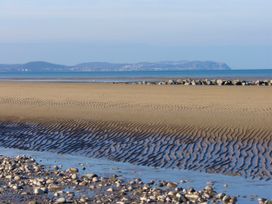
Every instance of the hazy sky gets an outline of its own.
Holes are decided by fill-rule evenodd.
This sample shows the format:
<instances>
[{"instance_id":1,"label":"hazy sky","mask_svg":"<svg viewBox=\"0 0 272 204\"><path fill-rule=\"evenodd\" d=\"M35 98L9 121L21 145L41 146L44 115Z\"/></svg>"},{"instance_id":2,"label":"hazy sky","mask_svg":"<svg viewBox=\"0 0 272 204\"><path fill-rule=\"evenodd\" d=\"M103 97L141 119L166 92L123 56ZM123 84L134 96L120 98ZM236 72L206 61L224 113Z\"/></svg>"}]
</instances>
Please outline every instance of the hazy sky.
<instances>
[{"instance_id":1,"label":"hazy sky","mask_svg":"<svg viewBox=\"0 0 272 204\"><path fill-rule=\"evenodd\" d=\"M124 62L172 60L213 60L226 62L234 68L272 68L272 0L267 0L0 0L0 63L23 63L28 61L41 60L65 64L75 64L80 62L97 61Z\"/></svg>"}]
</instances>

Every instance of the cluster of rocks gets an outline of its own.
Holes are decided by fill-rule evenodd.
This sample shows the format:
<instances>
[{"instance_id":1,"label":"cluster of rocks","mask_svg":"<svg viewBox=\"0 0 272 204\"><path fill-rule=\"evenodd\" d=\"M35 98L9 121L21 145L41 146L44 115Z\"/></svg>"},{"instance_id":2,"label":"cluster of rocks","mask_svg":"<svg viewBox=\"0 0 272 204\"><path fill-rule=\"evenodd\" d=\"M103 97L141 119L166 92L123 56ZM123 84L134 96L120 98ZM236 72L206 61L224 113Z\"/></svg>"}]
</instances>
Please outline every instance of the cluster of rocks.
<instances>
[{"instance_id":1,"label":"cluster of rocks","mask_svg":"<svg viewBox=\"0 0 272 204\"><path fill-rule=\"evenodd\" d=\"M136 84L155 85L183 85L187 86L192 85L192 86L199 85L205 85L210 86L208 85L228 86L272 86L272 80L233 80L213 79L179 79L173 80L175 79L170 79L166 81L146 81L132 82L132 84Z\"/></svg>"},{"instance_id":2,"label":"cluster of rocks","mask_svg":"<svg viewBox=\"0 0 272 204\"><path fill-rule=\"evenodd\" d=\"M109 178L100 177L95 174L90 174L80 175L78 168L71 168L64 170L57 166L50 168L39 164L32 158L24 156L17 156L16 158L0 157L0 203L26 203L30 204L43 203L104 203L118 203L116 204L137 203L206 203L211 202L218 203L227 203L232 204L237 202L236 197L232 197L223 193L217 193L211 184L199 192L192 188L188 189L181 188L177 183L164 181L144 183L141 179L135 179L131 181L125 181L117 176L113 176ZM259 200L263 203L269 203L264 199Z\"/></svg>"}]
</instances>

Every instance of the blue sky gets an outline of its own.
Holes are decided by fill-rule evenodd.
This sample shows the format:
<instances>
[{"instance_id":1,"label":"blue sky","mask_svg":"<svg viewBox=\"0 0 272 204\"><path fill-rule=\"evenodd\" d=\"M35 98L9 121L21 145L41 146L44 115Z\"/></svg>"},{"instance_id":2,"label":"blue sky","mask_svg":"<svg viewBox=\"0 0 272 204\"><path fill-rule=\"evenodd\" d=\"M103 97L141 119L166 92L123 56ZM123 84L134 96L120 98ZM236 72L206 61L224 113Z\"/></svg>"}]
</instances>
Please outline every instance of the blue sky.
<instances>
[{"instance_id":1,"label":"blue sky","mask_svg":"<svg viewBox=\"0 0 272 204\"><path fill-rule=\"evenodd\" d=\"M23 0L0 0L0 63L21 63L36 60L42 60L65 64L75 64L80 62L95 61L126 62L172 60L186 59L191 60L207 60L224 61L234 68L272 68L272 0L159 0Z\"/></svg>"}]
</instances>

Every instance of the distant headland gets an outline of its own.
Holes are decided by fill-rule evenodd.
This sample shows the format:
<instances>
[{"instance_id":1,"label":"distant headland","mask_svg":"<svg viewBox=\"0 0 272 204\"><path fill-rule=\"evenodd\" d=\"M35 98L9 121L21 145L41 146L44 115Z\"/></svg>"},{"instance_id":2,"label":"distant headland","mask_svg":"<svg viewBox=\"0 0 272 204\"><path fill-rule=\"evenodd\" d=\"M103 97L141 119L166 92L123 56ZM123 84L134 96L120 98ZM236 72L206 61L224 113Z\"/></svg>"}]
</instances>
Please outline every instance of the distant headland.
<instances>
[{"instance_id":1,"label":"distant headland","mask_svg":"<svg viewBox=\"0 0 272 204\"><path fill-rule=\"evenodd\" d=\"M94 62L82 63L70 66L58 64L48 63L50 62L38 61L30 62L23 64L0 64L0 72L11 72L9 71L18 72L31 72L64 71L72 72L77 71L77 72L92 71L151 71L155 71L186 70L228 70L232 69L225 63L212 61L192 61L183 60L179 61L172 61L150 62L128 63L120 63L98 62Z\"/></svg>"}]
</instances>

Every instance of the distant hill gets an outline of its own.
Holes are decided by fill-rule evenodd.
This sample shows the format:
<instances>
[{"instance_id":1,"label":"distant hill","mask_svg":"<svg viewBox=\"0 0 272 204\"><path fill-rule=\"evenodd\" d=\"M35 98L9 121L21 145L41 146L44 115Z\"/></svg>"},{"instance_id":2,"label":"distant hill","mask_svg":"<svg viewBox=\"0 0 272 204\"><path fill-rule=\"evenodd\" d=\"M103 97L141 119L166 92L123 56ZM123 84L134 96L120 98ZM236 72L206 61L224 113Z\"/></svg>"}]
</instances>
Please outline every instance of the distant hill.
<instances>
[{"instance_id":1,"label":"distant hill","mask_svg":"<svg viewBox=\"0 0 272 204\"><path fill-rule=\"evenodd\" d=\"M119 63L97 62L93 62L83 63L71 66L62 65L56 64L40 61L31 62L24 64L0 64L0 71L3 72L17 71L32 72L60 71L161 71L166 70L164 71L173 70L230 70L230 67L226 63L222 63L211 61L188 61L185 60L181 61L173 61L151 62L127 63Z\"/></svg>"}]
</instances>

